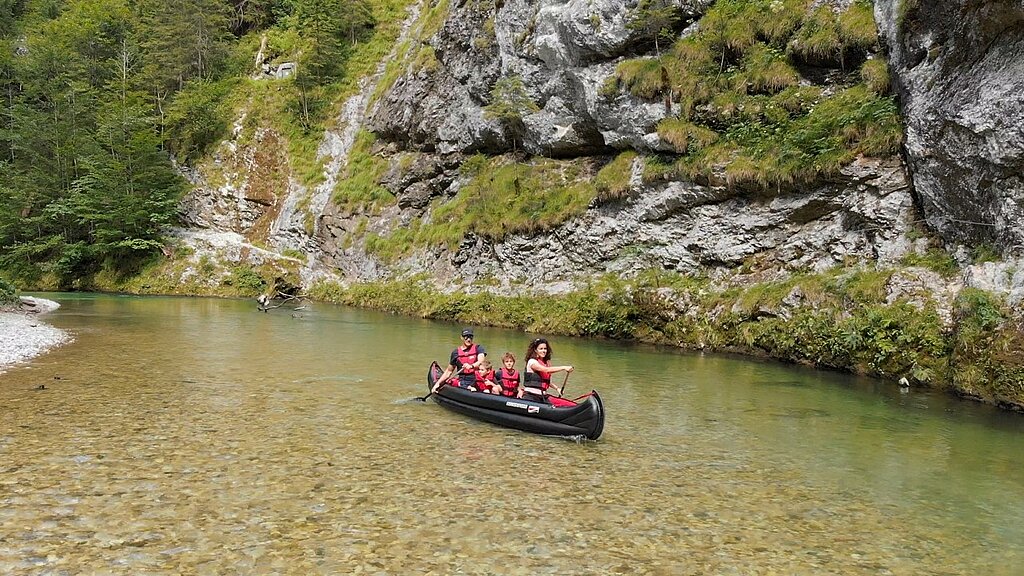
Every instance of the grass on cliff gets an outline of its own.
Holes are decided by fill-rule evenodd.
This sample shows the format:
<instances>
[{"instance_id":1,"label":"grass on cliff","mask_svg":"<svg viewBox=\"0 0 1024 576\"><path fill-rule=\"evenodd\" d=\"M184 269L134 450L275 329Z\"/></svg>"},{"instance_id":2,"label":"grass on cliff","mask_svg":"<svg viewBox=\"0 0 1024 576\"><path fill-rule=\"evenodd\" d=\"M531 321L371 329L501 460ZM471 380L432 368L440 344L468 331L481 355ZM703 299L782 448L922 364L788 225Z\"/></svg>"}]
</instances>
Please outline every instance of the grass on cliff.
<instances>
[{"instance_id":1,"label":"grass on cliff","mask_svg":"<svg viewBox=\"0 0 1024 576\"><path fill-rule=\"evenodd\" d=\"M588 164L576 161L565 161L535 157L526 162L510 161L506 158L477 155L466 160L459 169L465 182L454 198L434 200L429 218L415 221L408 227L401 227L386 235L366 237L366 249L384 260L392 260L415 247L443 246L453 250L470 233L495 241L513 233L536 233L551 229L571 217L582 213L598 193L593 183L594 169Z\"/></svg>"},{"instance_id":2,"label":"grass on cliff","mask_svg":"<svg viewBox=\"0 0 1024 576\"><path fill-rule=\"evenodd\" d=\"M395 198L391 192L381 185L380 180L388 168L388 161L374 153L375 136L369 131L361 130L357 134L348 154L347 163L333 191L332 201L350 213L375 210L384 205L393 203Z\"/></svg>"},{"instance_id":3,"label":"grass on cliff","mask_svg":"<svg viewBox=\"0 0 1024 576\"><path fill-rule=\"evenodd\" d=\"M395 56L387 61L383 75L374 90L369 102L371 106L385 93L393 86L395 81L404 73L414 70L436 66L437 62L432 49L428 44L429 39L441 29L450 12L450 0L433 0L414 24L408 35L409 39L403 42L396 50ZM416 56L409 58L415 49Z\"/></svg>"},{"instance_id":4,"label":"grass on cliff","mask_svg":"<svg viewBox=\"0 0 1024 576\"><path fill-rule=\"evenodd\" d=\"M726 185L770 190L784 188L834 174L858 155L887 157L897 152L904 136L896 101L888 94L888 71L881 60L863 58L878 42L870 1L857 0L839 14L826 4L813 9L811 0L723 0L715 3L701 19L699 32L681 39L660 57L629 60L621 63L603 90L610 95L624 89L638 98L671 102L671 115L657 126L658 135L675 149L679 159L660 175L708 181L722 177ZM852 76L847 84L831 91L800 84L799 67L809 64L831 66L841 71L860 68L859 82Z\"/></svg>"}]
</instances>

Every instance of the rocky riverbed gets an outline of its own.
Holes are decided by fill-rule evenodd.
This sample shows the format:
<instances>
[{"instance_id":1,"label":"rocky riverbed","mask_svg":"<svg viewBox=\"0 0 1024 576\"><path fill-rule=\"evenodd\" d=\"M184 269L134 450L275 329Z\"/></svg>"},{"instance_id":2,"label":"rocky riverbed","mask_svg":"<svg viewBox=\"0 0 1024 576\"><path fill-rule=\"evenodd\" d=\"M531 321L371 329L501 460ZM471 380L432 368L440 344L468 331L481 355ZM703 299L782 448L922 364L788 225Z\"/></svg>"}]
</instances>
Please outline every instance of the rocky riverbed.
<instances>
[{"instance_id":1,"label":"rocky riverbed","mask_svg":"<svg viewBox=\"0 0 1024 576\"><path fill-rule=\"evenodd\" d=\"M43 322L40 315L58 308L59 304L51 300L29 297L22 297L21 305L17 306L0 308L0 373L16 363L23 362L35 357L56 346L69 342L72 338L68 333Z\"/></svg>"}]
</instances>

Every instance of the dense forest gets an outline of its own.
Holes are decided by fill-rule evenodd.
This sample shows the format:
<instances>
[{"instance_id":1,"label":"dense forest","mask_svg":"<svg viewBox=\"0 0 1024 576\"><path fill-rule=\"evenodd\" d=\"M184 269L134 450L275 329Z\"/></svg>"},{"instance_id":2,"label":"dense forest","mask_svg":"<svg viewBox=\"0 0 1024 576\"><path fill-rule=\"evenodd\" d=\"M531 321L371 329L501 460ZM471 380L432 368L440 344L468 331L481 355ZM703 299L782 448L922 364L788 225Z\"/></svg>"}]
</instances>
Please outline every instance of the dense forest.
<instances>
[{"instance_id":1,"label":"dense forest","mask_svg":"<svg viewBox=\"0 0 1024 576\"><path fill-rule=\"evenodd\" d=\"M223 135L229 121L233 87L258 70L253 55L262 50L266 62L277 57L295 61L297 73L287 87L285 109L299 129L315 132L332 97L332 84L344 75L345 56L375 24L368 3L357 0L0 0L0 244L0 269L10 277L31 282L46 274L62 287L101 269L128 275L161 250L161 228L174 221L177 202L186 187L174 163L198 157Z\"/></svg>"}]
</instances>

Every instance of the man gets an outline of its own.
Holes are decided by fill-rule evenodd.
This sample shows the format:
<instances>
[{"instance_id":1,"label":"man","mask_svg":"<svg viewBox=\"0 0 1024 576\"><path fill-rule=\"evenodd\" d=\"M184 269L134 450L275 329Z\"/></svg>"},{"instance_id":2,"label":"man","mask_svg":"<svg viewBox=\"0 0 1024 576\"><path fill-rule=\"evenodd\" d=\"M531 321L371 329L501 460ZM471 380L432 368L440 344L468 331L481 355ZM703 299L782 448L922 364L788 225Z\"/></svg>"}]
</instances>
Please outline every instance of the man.
<instances>
[{"instance_id":1,"label":"man","mask_svg":"<svg viewBox=\"0 0 1024 576\"><path fill-rule=\"evenodd\" d=\"M456 385L467 389L475 385L477 368L486 357L486 352L482 346L474 342L474 335L472 329L466 328L461 331L461 344L453 350L450 356L449 364L442 375L436 382L431 392L435 392L445 383L452 379L457 378Z\"/></svg>"}]
</instances>

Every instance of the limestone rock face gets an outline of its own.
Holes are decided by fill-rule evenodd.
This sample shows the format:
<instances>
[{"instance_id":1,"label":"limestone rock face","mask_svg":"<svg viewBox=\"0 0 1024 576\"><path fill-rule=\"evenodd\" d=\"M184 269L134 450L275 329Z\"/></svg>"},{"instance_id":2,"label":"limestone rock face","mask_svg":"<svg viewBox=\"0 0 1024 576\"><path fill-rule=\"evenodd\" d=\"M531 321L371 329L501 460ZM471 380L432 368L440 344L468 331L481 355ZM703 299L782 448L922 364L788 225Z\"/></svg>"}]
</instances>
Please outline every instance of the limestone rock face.
<instances>
[{"instance_id":1,"label":"limestone rock face","mask_svg":"<svg viewBox=\"0 0 1024 576\"><path fill-rule=\"evenodd\" d=\"M570 157L623 148L666 149L654 131L655 124L667 115L664 105L641 102L628 95L604 96L600 90L620 59L637 48L638 40L626 24L629 11L637 7L634 0L543 0L538 3L510 0L488 11L475 2L452 7L444 26L427 42L404 72L386 92L368 118L368 128L387 140L400 143L404 148L445 153L458 152L502 152L514 147L498 121L484 114L494 85L501 77L520 76L527 92L539 110L522 118L527 130L521 146L531 154ZM711 4L710 0L677 0L685 23L697 18Z\"/></svg>"},{"instance_id":2,"label":"limestone rock face","mask_svg":"<svg viewBox=\"0 0 1024 576\"><path fill-rule=\"evenodd\" d=\"M986 243L1004 247L1024 244L1024 116L1024 1L956 0L935 3L882 0L875 3L876 19L890 54L890 65L900 97L906 124L906 150L914 187L929 226L948 242L975 245Z\"/></svg>"},{"instance_id":3,"label":"limestone rock face","mask_svg":"<svg viewBox=\"0 0 1024 576\"><path fill-rule=\"evenodd\" d=\"M252 234L266 225L272 247L301 250L350 281L364 281L426 274L443 287L485 286L497 292L525 289L560 291L601 273L631 274L651 267L724 276L750 270L768 279L796 270L822 270L851 260L893 263L916 247L907 234L924 212L928 225L950 243L1024 245L1019 199L1024 197L1024 7L1020 4L958 0L935 8L905 0L879 0L875 10L907 119L907 150L911 179L901 159L858 159L829 179L767 194L730 189L714 176L704 183L662 180L644 183L640 161L635 162L628 192L620 200L593 204L583 214L541 234L505 236L500 242L469 235L456 246L437 246L402 252L398 261L379 259L368 247L372 238L431 221L433 211L467 184L459 166L471 154L523 153L595 163L627 148L644 153L673 151L654 129L670 112L662 102L641 101L623 91L602 89L620 61L654 51L628 24L636 0L500 0L450 4L444 18L432 18L437 29L421 35L414 13L390 58L400 69L384 74L384 64L344 109L337 129L324 136L325 180L315 190L305 191L290 180L266 187L263 168L285 171L285 160L270 155L281 143L258 141L252 150L228 150L222 164L246 167L236 176L223 168L223 185L210 185L210 171L194 175L197 188L182 206L183 219L191 225ZM365 214L350 214L327 200L344 170L355 133L369 129L378 141L374 154L388 159L391 167L378 182L395 195L395 203ZM496 81L517 75L537 110L526 114L514 142L507 127L486 113ZM675 34L691 34L711 0L676 0L682 16ZM827 0L840 10L849 0Z\"/></svg>"},{"instance_id":4,"label":"limestone rock face","mask_svg":"<svg viewBox=\"0 0 1024 576\"><path fill-rule=\"evenodd\" d=\"M914 247L906 235L917 216L905 169L900 159L858 159L833 178L776 194L758 195L730 189L716 179L704 184L684 181L643 182L641 161L636 161L628 194L618 201L592 205L584 214L542 234L505 236L500 242L469 235L458 246L422 248L385 263L366 250L367 240L418 222L430 222L433 208L460 191L459 162L471 153L509 153L514 147L533 155L581 159L631 148L642 153L673 151L656 133L656 124L671 113L662 102L642 101L623 91L602 89L622 60L655 51L628 23L637 6L635 0L500 0L489 7L486 2L453 4L438 30L406 53L403 70L372 106L365 124L385 146L392 167L380 182L396 196L396 204L369 218L327 207L320 219L320 246L328 264L357 282L421 274L436 278L439 288L475 288L510 293L520 289L565 291L600 273L628 275L652 268L727 275L748 267L769 277L797 270L823 270L854 259L894 263ZM521 132L514 143L505 127L486 113L496 81L515 75L538 110L524 115ZM682 16L676 34L691 34L710 0L677 0ZM842 0L828 1L840 9L849 3Z\"/></svg>"},{"instance_id":5,"label":"limestone rock face","mask_svg":"<svg viewBox=\"0 0 1024 576\"><path fill-rule=\"evenodd\" d=\"M627 199L590 208L581 216L541 235L513 234L496 243L470 235L455 249L437 248L421 249L387 266L344 240L361 226L368 226L364 235L386 235L430 213L413 207L394 206L366 225L361 215L346 215L330 209L323 217L323 248L333 266L352 279L366 281L428 273L442 290L483 284L491 292L512 294L526 287L535 291L561 292L572 289L597 274L614 273L626 278L653 268L727 276L746 266L768 279L785 276L795 270L824 270L853 259L893 264L914 248L907 237L916 215L903 165L899 160L859 159L843 170L842 179L768 199L742 197L724 188L677 181L644 186L637 178ZM449 186L457 188L460 184L456 177Z\"/></svg>"},{"instance_id":6,"label":"limestone rock face","mask_svg":"<svg viewBox=\"0 0 1024 576\"><path fill-rule=\"evenodd\" d=\"M254 136L255 145L242 147L235 141L241 129L241 122L237 122L234 137L223 143L213 157L214 169L184 171L193 188L179 205L179 217L184 225L196 228L207 228L266 238L279 209L284 190L279 183L287 178L288 167L279 136L271 130L260 130ZM219 182L214 181L213 174Z\"/></svg>"}]
</instances>

